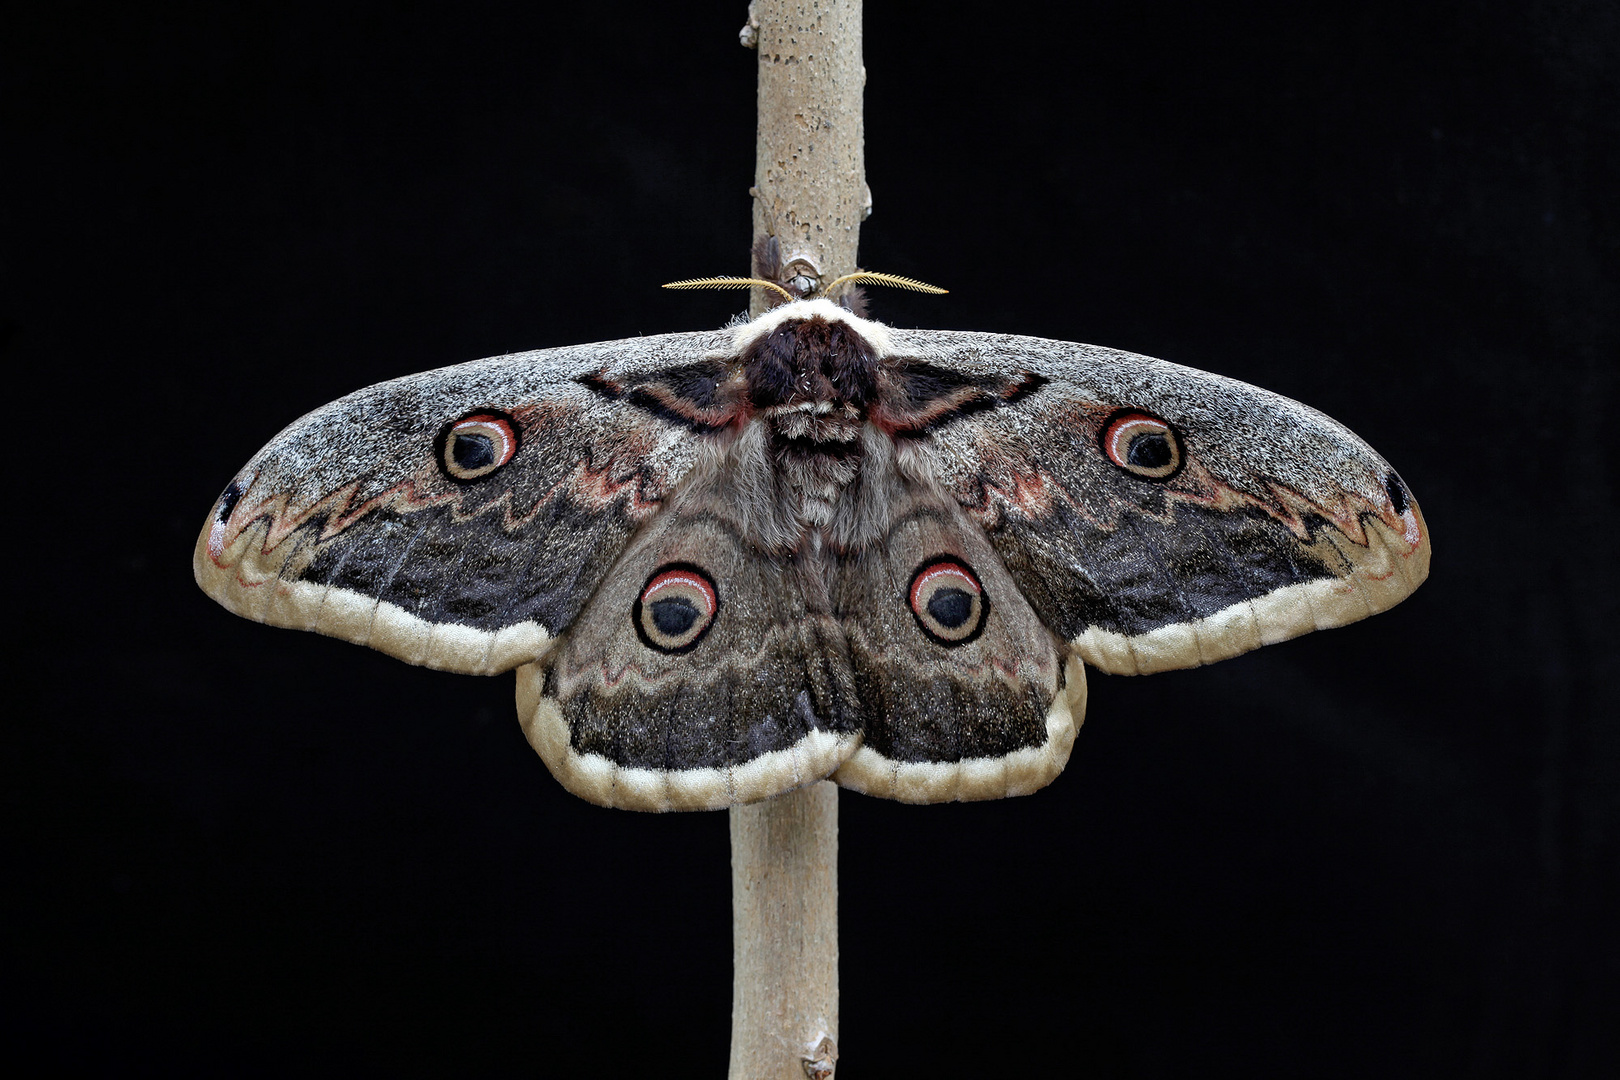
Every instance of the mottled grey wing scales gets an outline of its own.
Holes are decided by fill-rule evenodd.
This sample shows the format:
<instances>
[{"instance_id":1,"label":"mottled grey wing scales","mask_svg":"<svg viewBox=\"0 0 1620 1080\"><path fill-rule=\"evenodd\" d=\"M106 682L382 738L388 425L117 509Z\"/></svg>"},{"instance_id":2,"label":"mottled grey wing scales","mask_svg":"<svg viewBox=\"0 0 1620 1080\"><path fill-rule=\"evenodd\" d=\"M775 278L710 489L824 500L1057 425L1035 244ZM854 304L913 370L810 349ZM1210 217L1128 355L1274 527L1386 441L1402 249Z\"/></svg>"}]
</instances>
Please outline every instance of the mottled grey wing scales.
<instances>
[{"instance_id":1,"label":"mottled grey wing scales","mask_svg":"<svg viewBox=\"0 0 1620 1080\"><path fill-rule=\"evenodd\" d=\"M939 481L982 527L1038 616L1092 665L1111 672L1140 673L1207 663L1314 629L1341 625L1394 605L1426 577L1430 544L1420 511L1388 463L1342 425L1296 402L1233 380L1117 350L1023 337L962 332L891 330L892 362L955 372L983 387L1036 387L1028 392L1005 392L989 404L941 415L911 436L927 443ZM1168 477L1143 477L1154 469L1110 460L1103 438L1137 413L1168 423L1183 458Z\"/></svg>"},{"instance_id":2,"label":"mottled grey wing scales","mask_svg":"<svg viewBox=\"0 0 1620 1080\"><path fill-rule=\"evenodd\" d=\"M670 369L688 369L727 349L729 337L717 332L667 335L496 357L370 386L309 414L278 435L237 475L206 523L195 549L194 570L203 589L233 611L275 625L314 630L376 647L411 662L471 673L501 672L533 659L571 622L637 528L652 516L702 452L687 418L659 415L621 400ZM459 478L445 458L447 430L461 419L487 417L489 423L475 432L511 432L514 453L491 469L475 453Z\"/></svg>"}]
</instances>

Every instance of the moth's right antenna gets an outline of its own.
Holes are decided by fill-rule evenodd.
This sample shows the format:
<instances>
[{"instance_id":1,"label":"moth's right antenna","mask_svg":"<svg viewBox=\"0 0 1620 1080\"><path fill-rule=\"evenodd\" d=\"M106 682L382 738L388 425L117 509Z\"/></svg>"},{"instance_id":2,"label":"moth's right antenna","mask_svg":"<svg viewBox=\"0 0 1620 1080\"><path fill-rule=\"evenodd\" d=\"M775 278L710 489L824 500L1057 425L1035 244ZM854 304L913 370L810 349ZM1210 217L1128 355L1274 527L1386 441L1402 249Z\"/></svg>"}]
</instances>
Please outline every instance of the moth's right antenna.
<instances>
[{"instance_id":1,"label":"moth's right antenna","mask_svg":"<svg viewBox=\"0 0 1620 1080\"><path fill-rule=\"evenodd\" d=\"M728 289L758 286L774 290L790 302L796 299L794 295L779 284L763 279L728 277L712 277L714 278L692 279L667 283L661 287L672 289Z\"/></svg>"}]
</instances>

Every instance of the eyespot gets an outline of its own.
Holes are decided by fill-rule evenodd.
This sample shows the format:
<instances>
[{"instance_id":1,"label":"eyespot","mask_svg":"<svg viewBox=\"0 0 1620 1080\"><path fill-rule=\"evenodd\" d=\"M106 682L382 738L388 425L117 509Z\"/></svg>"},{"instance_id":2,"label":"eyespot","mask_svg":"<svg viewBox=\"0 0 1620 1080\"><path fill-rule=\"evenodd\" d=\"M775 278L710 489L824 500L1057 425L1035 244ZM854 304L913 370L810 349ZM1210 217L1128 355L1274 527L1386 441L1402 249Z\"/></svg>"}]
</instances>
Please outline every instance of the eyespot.
<instances>
[{"instance_id":1,"label":"eyespot","mask_svg":"<svg viewBox=\"0 0 1620 1080\"><path fill-rule=\"evenodd\" d=\"M989 609L989 599L973 571L964 563L950 556L937 556L924 562L913 575L908 594L910 608L924 634L938 644L953 647L972 641L981 634Z\"/></svg>"},{"instance_id":2,"label":"eyespot","mask_svg":"<svg viewBox=\"0 0 1620 1080\"><path fill-rule=\"evenodd\" d=\"M1168 423L1150 414L1138 411L1123 410L1114 414L1103 427L1100 439L1102 448L1111 462L1132 475L1145 480L1166 481L1180 471L1184 458L1180 436Z\"/></svg>"},{"instance_id":3,"label":"eyespot","mask_svg":"<svg viewBox=\"0 0 1620 1080\"><path fill-rule=\"evenodd\" d=\"M632 610L632 619L638 638L648 647L667 654L681 654L693 650L712 626L718 609L718 595L713 581L708 574L696 566L685 563L669 563L656 570L646 583Z\"/></svg>"},{"instance_id":4,"label":"eyespot","mask_svg":"<svg viewBox=\"0 0 1620 1080\"><path fill-rule=\"evenodd\" d=\"M451 480L464 483L484 478L508 463L516 452L519 444L518 427L508 415L486 411L471 414L452 422L442 429L436 441L437 457L440 467Z\"/></svg>"}]
</instances>

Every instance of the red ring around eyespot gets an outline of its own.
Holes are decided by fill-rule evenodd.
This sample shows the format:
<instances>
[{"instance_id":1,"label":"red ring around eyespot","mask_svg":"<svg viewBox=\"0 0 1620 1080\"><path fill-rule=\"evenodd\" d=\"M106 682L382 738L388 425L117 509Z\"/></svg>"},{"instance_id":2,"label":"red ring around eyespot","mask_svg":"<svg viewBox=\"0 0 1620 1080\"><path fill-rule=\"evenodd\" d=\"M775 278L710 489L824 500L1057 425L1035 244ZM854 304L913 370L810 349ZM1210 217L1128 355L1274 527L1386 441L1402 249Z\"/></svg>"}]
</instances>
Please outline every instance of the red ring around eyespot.
<instances>
[{"instance_id":1,"label":"red ring around eyespot","mask_svg":"<svg viewBox=\"0 0 1620 1080\"><path fill-rule=\"evenodd\" d=\"M1132 425L1147 424L1159 428L1168 430L1168 425L1157 417L1138 412L1128 412L1115 417L1109 424L1103 435L1102 442L1105 451L1115 464L1124 468L1130 468L1127 455L1129 449L1128 440L1125 446L1120 445L1121 438Z\"/></svg>"},{"instance_id":2,"label":"red ring around eyespot","mask_svg":"<svg viewBox=\"0 0 1620 1080\"><path fill-rule=\"evenodd\" d=\"M644 589L640 599L644 605L653 603L657 593L671 586L679 584L695 588L703 595L707 608L706 616L712 616L717 606L716 596L713 588L706 579L693 572L681 569L673 569L655 576Z\"/></svg>"},{"instance_id":3,"label":"red ring around eyespot","mask_svg":"<svg viewBox=\"0 0 1620 1080\"><path fill-rule=\"evenodd\" d=\"M718 615L719 599L715 584L707 572L693 564L674 562L657 568L642 589L630 611L631 622L638 639L648 648L667 655L685 655L695 649L712 628ZM656 607L666 598L696 610L697 617L690 625L665 631L657 626Z\"/></svg>"},{"instance_id":4,"label":"red ring around eyespot","mask_svg":"<svg viewBox=\"0 0 1620 1080\"><path fill-rule=\"evenodd\" d=\"M984 629L990 610L990 598L970 566L955 556L940 554L923 561L913 575L907 591L907 598L912 615L922 633L936 644L949 648L956 648L976 640ZM965 622L954 626L942 623L929 607L941 594L953 590L972 598Z\"/></svg>"},{"instance_id":5,"label":"red ring around eyespot","mask_svg":"<svg viewBox=\"0 0 1620 1080\"><path fill-rule=\"evenodd\" d=\"M939 561L916 576L911 587L909 601L914 612L919 610L920 596L924 588L941 576L948 576L958 579L966 589L976 595L982 595L982 590L979 584L963 566L951 561Z\"/></svg>"},{"instance_id":6,"label":"red ring around eyespot","mask_svg":"<svg viewBox=\"0 0 1620 1080\"><path fill-rule=\"evenodd\" d=\"M517 442L510 422L504 417L488 414L475 414L464 418L452 425L450 434L455 435L467 428L480 426L494 428L501 434L501 445L498 455L498 459L491 468L497 468L508 463L515 452Z\"/></svg>"}]
</instances>

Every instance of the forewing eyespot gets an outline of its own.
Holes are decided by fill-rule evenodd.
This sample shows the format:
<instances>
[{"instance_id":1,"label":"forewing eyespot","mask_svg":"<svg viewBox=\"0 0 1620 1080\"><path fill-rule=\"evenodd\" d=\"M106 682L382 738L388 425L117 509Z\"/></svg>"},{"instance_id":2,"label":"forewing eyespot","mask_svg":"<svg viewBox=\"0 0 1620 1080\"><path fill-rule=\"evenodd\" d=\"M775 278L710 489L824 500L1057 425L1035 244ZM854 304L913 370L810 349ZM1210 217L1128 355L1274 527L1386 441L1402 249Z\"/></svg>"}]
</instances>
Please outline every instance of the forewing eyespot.
<instances>
[{"instance_id":1,"label":"forewing eyespot","mask_svg":"<svg viewBox=\"0 0 1620 1080\"><path fill-rule=\"evenodd\" d=\"M480 411L451 422L442 429L436 441L436 456L439 467L447 477L459 483L467 483L487 477L509 462L517 451L519 443L518 427L508 415L492 411Z\"/></svg>"},{"instance_id":2,"label":"forewing eyespot","mask_svg":"<svg viewBox=\"0 0 1620 1080\"><path fill-rule=\"evenodd\" d=\"M930 640L947 647L963 645L977 638L982 631L989 609L989 599L974 572L963 562L953 557L941 555L927 560L914 572L908 592L908 604L919 626Z\"/></svg>"},{"instance_id":3,"label":"forewing eyespot","mask_svg":"<svg viewBox=\"0 0 1620 1080\"><path fill-rule=\"evenodd\" d=\"M681 654L693 650L712 626L718 610L718 594L712 578L700 568L688 563L670 563L659 567L647 581L632 609L632 622L639 639L648 647L667 654Z\"/></svg>"},{"instance_id":4,"label":"forewing eyespot","mask_svg":"<svg viewBox=\"0 0 1620 1080\"><path fill-rule=\"evenodd\" d=\"M1133 476L1161 483L1175 476L1184 465L1184 453L1179 433L1165 421L1148 413L1134 410L1122 410L1113 414L1103 427L1100 438L1101 447L1111 463Z\"/></svg>"}]
</instances>

